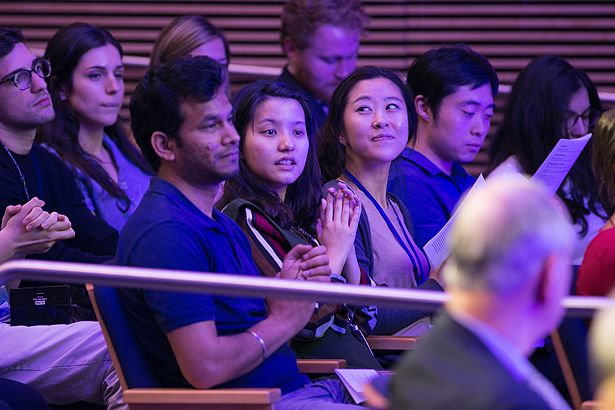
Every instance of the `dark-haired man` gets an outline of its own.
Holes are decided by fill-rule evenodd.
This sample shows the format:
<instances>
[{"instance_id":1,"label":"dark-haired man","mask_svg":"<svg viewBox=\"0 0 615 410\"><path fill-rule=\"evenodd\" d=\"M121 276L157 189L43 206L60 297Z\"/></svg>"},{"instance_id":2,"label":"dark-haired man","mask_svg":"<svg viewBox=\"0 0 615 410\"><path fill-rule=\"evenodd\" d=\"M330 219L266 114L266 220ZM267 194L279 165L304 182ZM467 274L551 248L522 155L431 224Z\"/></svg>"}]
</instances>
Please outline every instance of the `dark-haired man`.
<instances>
[{"instance_id":1,"label":"dark-haired man","mask_svg":"<svg viewBox=\"0 0 615 410\"><path fill-rule=\"evenodd\" d=\"M410 143L392 165L389 176L389 190L399 198L409 209L414 227L414 238L418 246L422 247L445 225L461 195L474 183L475 179L464 170L462 164L472 161L480 149L488 133L494 109L494 98L498 88L498 80L496 72L485 57L466 46L458 45L433 49L416 58L408 70L407 85L415 97L415 105L418 116L418 124L415 144Z\"/></svg>"},{"instance_id":2,"label":"dark-haired man","mask_svg":"<svg viewBox=\"0 0 615 410\"><path fill-rule=\"evenodd\" d=\"M0 27L0 113L0 210L10 205L23 204L36 197L45 201L45 209L67 215L76 234L75 239L59 241L46 253L35 257L49 260L99 263L109 259L114 255L117 243L117 232L89 211L70 171L61 161L34 142L37 127L53 119L55 114L45 80L52 72L48 61L35 56L26 45L20 31Z\"/></svg>"},{"instance_id":3,"label":"dark-haired man","mask_svg":"<svg viewBox=\"0 0 615 410\"><path fill-rule=\"evenodd\" d=\"M224 89L226 72L219 64L206 57L185 57L150 69L135 91L130 107L134 135L146 158L157 173L142 201L123 229L118 247L118 261L124 265L255 276L260 274L251 256L250 244L240 228L229 218L213 208L219 184L237 173L239 168L239 137L232 123L232 108ZM313 310L313 302L268 300L266 308L264 299L124 289L122 295L133 325L158 380L165 386L222 387L279 387L284 394L276 409L298 409L309 404L325 409L352 409L349 396L338 381L331 380L304 387L306 380L297 371L295 356L287 343L307 322ZM286 257L279 276L289 280L330 275L325 248L297 245Z\"/></svg>"},{"instance_id":4,"label":"dark-haired man","mask_svg":"<svg viewBox=\"0 0 615 410\"><path fill-rule=\"evenodd\" d=\"M16 29L0 28L0 209L5 210L7 206L23 204L19 212L13 216L9 210L3 219L3 229L25 230L23 211L37 207L67 215L76 234L74 239L59 240L45 253L31 255L39 258L60 261L101 262L112 258L117 244L117 232L90 213L69 169L57 158L33 143L37 127L53 119L54 111L44 78L50 75L49 62L36 57L25 44L22 34ZM108 410L124 408L119 384L98 322L86 321L63 325L39 326L9 326L10 309L8 295L4 286L0 286L0 339L2 343L2 354L0 358L0 376L22 382L39 390L49 402L56 404L68 404L79 401L87 401L107 405ZM19 253L43 252L36 248L29 247Z\"/></svg>"},{"instance_id":5,"label":"dark-haired man","mask_svg":"<svg viewBox=\"0 0 615 410\"><path fill-rule=\"evenodd\" d=\"M355 69L360 43L360 37L367 23L368 18L362 7L360 0L288 0L282 9L280 42L288 62L278 80L304 92L311 107L318 129L322 126L326 119L330 100L337 85Z\"/></svg>"}]
</instances>

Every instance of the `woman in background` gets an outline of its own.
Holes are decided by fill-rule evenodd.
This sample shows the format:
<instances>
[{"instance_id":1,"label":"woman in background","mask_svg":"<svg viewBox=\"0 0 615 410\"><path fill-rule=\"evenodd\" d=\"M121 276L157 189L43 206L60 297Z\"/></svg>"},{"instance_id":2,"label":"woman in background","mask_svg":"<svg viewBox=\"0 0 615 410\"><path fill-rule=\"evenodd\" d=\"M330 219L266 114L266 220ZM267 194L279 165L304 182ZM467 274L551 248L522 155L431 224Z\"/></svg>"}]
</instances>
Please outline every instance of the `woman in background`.
<instances>
[{"instance_id":1,"label":"woman in background","mask_svg":"<svg viewBox=\"0 0 615 410\"><path fill-rule=\"evenodd\" d=\"M595 127L593 136L592 161L595 178L599 182L598 192L607 212L611 215L604 225L588 246L582 263L580 267L576 287L577 294L584 296L607 296L615 286L615 108L601 115Z\"/></svg>"},{"instance_id":2,"label":"woman in background","mask_svg":"<svg viewBox=\"0 0 615 410\"><path fill-rule=\"evenodd\" d=\"M234 101L234 123L240 135L240 171L237 176L227 181L219 206L240 225L250 240L255 261L264 276L275 276L280 269L283 258L290 249L297 244L325 245L333 273L332 281L340 282L361 283L361 274L354 254L353 245L361 207L355 196L342 184L326 194L326 199L321 199L321 178L314 145L314 124L307 104L301 95L282 84L269 81L259 81L241 89ZM367 307L363 310L342 306L320 304L306 327L293 341L292 346L299 357L346 359L349 367L380 368L355 325L357 321L369 320L373 314Z\"/></svg>"},{"instance_id":3,"label":"woman in background","mask_svg":"<svg viewBox=\"0 0 615 410\"><path fill-rule=\"evenodd\" d=\"M155 42L150 61L150 67L178 58L188 56L206 56L228 68L231 58L229 45L222 31L203 16L195 15L187 15L176 18L163 28ZM225 80L227 93L230 99L230 80L228 74ZM221 182L215 199L219 199L223 192L224 182Z\"/></svg>"},{"instance_id":4,"label":"woman in background","mask_svg":"<svg viewBox=\"0 0 615 410\"><path fill-rule=\"evenodd\" d=\"M561 138L578 138L590 132L601 110L601 104L595 87L585 72L574 67L562 58L551 56L537 57L520 72L512 88L505 111L503 121L497 131L491 147L491 171L498 167L510 169L530 175L534 174ZM592 140L576 161L567 177L557 193L564 202L576 226L578 241L573 259L575 264L580 264L589 241L595 236L606 219L605 207L598 195L597 183L592 173L590 155Z\"/></svg>"},{"instance_id":5,"label":"woman in background","mask_svg":"<svg viewBox=\"0 0 615 410\"><path fill-rule=\"evenodd\" d=\"M207 56L223 65L227 68L230 62L230 52L228 43L221 30L208 21L205 17L193 15L179 17L175 19L162 29L155 43L153 51L150 59L150 67L173 59L190 55L193 56Z\"/></svg>"},{"instance_id":6,"label":"woman in background","mask_svg":"<svg viewBox=\"0 0 615 410\"><path fill-rule=\"evenodd\" d=\"M141 200L149 185L151 170L136 147L126 135L119 116L124 95L122 52L121 46L107 30L84 23L74 23L61 28L48 43L45 54L52 67L52 73L48 80L48 86L56 113L54 120L40 128L37 139L44 143L64 161L74 172L89 209L119 231Z\"/></svg>"}]
</instances>

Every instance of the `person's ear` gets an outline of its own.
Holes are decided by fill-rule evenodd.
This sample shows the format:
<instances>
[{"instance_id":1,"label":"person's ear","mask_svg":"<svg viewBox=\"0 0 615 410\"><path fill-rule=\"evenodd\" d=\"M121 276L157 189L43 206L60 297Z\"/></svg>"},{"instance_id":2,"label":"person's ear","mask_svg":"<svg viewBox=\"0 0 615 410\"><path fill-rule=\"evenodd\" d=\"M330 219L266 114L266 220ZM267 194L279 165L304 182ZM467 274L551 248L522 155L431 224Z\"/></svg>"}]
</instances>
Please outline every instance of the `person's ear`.
<instances>
[{"instance_id":1,"label":"person's ear","mask_svg":"<svg viewBox=\"0 0 615 410\"><path fill-rule=\"evenodd\" d=\"M288 60L290 65L294 65L298 62L298 58L301 51L290 37L285 37L282 41L282 49Z\"/></svg>"},{"instance_id":2,"label":"person's ear","mask_svg":"<svg viewBox=\"0 0 615 410\"><path fill-rule=\"evenodd\" d=\"M555 255L550 255L546 259L541 268L537 279L535 291L535 302L540 305L547 303L554 297L554 286L558 286L557 281L557 261Z\"/></svg>"},{"instance_id":3,"label":"person's ear","mask_svg":"<svg viewBox=\"0 0 615 410\"><path fill-rule=\"evenodd\" d=\"M430 122L431 118L433 118L431 111L431 109L423 95L417 95L414 100L415 108L417 112L418 117L422 120L426 122Z\"/></svg>"},{"instance_id":4,"label":"person's ear","mask_svg":"<svg viewBox=\"0 0 615 410\"><path fill-rule=\"evenodd\" d=\"M339 134L338 141L341 145L345 147L347 144L347 140L343 132Z\"/></svg>"},{"instance_id":5,"label":"person's ear","mask_svg":"<svg viewBox=\"0 0 615 410\"><path fill-rule=\"evenodd\" d=\"M175 148L177 147L176 138L171 138L166 134L159 131L155 131L152 135L150 140L154 151L162 160L167 161L171 161L175 160Z\"/></svg>"}]
</instances>

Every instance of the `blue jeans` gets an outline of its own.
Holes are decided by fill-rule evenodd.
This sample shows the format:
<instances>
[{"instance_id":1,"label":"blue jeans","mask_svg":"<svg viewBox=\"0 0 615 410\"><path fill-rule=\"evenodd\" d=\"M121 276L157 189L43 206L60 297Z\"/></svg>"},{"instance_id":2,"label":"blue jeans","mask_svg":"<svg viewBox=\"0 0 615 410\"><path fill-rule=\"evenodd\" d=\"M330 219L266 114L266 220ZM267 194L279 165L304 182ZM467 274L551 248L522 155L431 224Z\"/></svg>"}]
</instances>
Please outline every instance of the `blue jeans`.
<instances>
[{"instance_id":1,"label":"blue jeans","mask_svg":"<svg viewBox=\"0 0 615 410\"><path fill-rule=\"evenodd\" d=\"M283 396L274 406L274 410L311 410L315 409L322 410L356 410L365 409L365 407L354 404L353 400L339 380L325 380L309 384L302 388Z\"/></svg>"}]
</instances>

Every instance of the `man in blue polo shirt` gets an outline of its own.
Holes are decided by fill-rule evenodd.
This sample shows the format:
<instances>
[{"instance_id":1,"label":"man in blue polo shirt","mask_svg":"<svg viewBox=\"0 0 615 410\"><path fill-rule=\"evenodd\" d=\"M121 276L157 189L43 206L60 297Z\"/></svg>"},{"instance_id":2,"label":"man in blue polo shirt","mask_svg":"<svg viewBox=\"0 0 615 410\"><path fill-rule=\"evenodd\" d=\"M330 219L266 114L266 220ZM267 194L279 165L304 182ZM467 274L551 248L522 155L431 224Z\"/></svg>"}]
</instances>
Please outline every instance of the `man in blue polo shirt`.
<instances>
[{"instance_id":1,"label":"man in blue polo shirt","mask_svg":"<svg viewBox=\"0 0 615 410\"><path fill-rule=\"evenodd\" d=\"M415 242L422 247L445 225L461 195L474 184L475 178L467 173L460 164L472 161L481 148L489 129L494 109L494 98L498 88L498 78L496 72L485 57L464 45L457 45L433 49L418 57L410 67L407 76L407 85L415 97L415 105L418 116L418 124L416 137L392 164L389 176L389 190L407 206L412 218Z\"/></svg>"},{"instance_id":2,"label":"man in blue polo shirt","mask_svg":"<svg viewBox=\"0 0 615 410\"><path fill-rule=\"evenodd\" d=\"M117 258L122 265L258 276L259 272L252 258L248 239L233 221L213 208L219 183L239 172L239 137L232 123L232 108L225 92L225 69L208 57L185 57L150 69L138 86L130 104L133 133L144 155L159 176L152 178L149 190L121 233ZM132 324L157 378L163 386L222 387L279 387L283 394L277 409L299 409L309 401L324 409L351 409L359 407L349 404L351 399L339 381L330 380L303 387L308 381L297 372L296 359L287 342L306 324L313 310L314 302L267 299L224 296L124 289L121 294ZM310 279L331 274L325 248L297 245L286 257L279 276L286 279Z\"/></svg>"}]
</instances>

